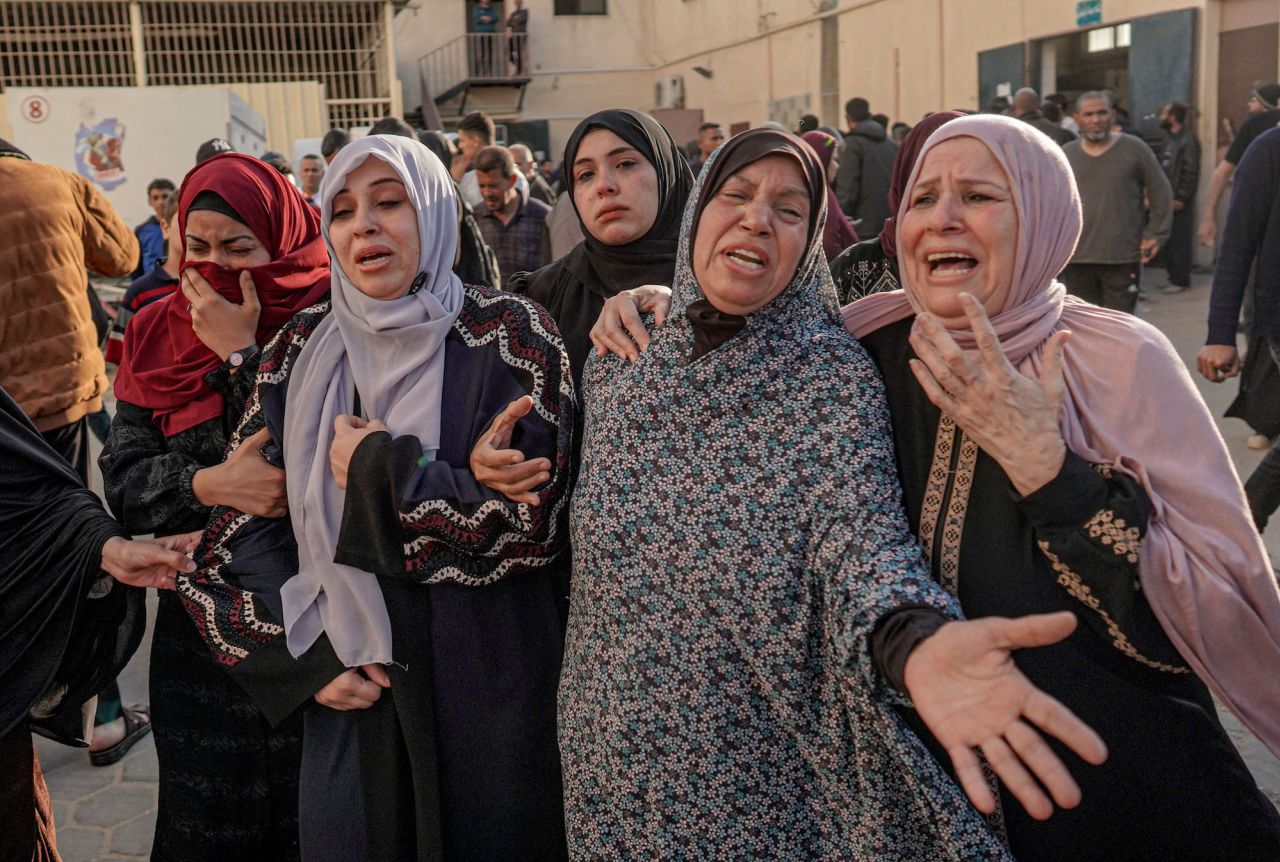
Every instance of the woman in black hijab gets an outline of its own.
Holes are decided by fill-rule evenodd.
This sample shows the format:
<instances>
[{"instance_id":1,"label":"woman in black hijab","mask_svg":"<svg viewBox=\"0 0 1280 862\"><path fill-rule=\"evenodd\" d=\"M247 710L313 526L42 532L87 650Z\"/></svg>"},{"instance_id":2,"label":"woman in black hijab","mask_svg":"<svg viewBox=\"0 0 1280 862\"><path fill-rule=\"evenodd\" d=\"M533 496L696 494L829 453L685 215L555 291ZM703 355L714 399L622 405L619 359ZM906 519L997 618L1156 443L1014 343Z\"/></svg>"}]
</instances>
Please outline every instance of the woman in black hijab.
<instances>
[{"instance_id":1,"label":"woman in black hijab","mask_svg":"<svg viewBox=\"0 0 1280 862\"><path fill-rule=\"evenodd\" d=\"M686 162L668 132L652 117L632 110L610 109L591 115L580 123L566 144L564 181L586 238L565 257L534 272L514 274L507 290L533 298L548 310L558 326L570 357L575 386L580 383L582 368L591 349L589 334L607 300L622 291L648 284L672 284L680 222L693 179Z\"/></svg>"}]
</instances>

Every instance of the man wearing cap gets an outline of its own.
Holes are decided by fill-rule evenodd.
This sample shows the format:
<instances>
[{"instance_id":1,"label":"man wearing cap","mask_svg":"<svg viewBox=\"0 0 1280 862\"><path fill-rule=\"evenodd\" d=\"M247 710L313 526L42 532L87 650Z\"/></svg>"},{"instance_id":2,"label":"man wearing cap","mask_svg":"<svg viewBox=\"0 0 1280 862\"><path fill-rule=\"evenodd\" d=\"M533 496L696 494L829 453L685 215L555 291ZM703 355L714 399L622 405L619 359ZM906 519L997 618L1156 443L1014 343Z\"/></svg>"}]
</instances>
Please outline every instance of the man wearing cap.
<instances>
[{"instance_id":1,"label":"man wearing cap","mask_svg":"<svg viewBox=\"0 0 1280 862\"><path fill-rule=\"evenodd\" d=\"M199 146L196 156L196 165L223 153L236 152L231 144L226 140L222 138L213 138L206 141Z\"/></svg>"},{"instance_id":2,"label":"man wearing cap","mask_svg":"<svg viewBox=\"0 0 1280 862\"><path fill-rule=\"evenodd\" d=\"M1217 232L1216 213L1221 196L1249 145L1264 132L1280 124L1280 84L1273 83L1257 87L1251 92L1248 103L1248 115L1212 177L1204 213L1199 230L1199 242L1208 247L1214 244Z\"/></svg>"}]
</instances>

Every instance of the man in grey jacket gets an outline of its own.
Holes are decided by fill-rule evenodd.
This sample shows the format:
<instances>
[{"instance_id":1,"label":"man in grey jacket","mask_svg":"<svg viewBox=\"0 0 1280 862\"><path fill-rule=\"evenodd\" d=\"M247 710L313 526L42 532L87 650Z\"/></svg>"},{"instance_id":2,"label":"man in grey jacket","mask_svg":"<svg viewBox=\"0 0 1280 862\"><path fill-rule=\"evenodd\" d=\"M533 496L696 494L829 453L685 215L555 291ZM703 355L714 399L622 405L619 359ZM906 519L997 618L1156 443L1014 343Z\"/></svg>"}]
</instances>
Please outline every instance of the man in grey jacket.
<instances>
[{"instance_id":1,"label":"man in grey jacket","mask_svg":"<svg viewBox=\"0 0 1280 862\"><path fill-rule=\"evenodd\" d=\"M1149 262L1169 236L1172 216L1172 194L1170 184L1152 150L1138 137L1111 131L1115 108L1108 93L1088 92L1078 98L1074 117L1081 130L1081 138L1067 144L1063 149L1075 175L1083 209L1083 226L1076 252L1063 274L1067 291L1094 304L1132 313L1136 307L1142 266Z\"/></svg>"},{"instance_id":2,"label":"man in grey jacket","mask_svg":"<svg viewBox=\"0 0 1280 862\"><path fill-rule=\"evenodd\" d=\"M846 119L850 130L844 134L844 145L839 154L839 167L835 184L836 195L842 210L854 223L859 235L863 237L873 237L881 231L884 222L890 215L887 198L897 146L888 136L883 126L873 120L867 100L856 96L846 103Z\"/></svg>"}]
</instances>

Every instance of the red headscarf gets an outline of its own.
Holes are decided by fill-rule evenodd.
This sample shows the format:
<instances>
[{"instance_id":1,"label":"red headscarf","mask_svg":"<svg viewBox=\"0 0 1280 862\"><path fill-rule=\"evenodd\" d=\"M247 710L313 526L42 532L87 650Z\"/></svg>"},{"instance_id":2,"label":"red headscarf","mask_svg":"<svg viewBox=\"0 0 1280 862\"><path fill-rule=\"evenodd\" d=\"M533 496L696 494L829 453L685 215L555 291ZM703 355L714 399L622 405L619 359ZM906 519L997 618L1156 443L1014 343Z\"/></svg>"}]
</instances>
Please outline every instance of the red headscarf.
<instances>
[{"instance_id":1,"label":"red headscarf","mask_svg":"<svg viewBox=\"0 0 1280 862\"><path fill-rule=\"evenodd\" d=\"M841 209L834 192L828 182L826 185L828 202L826 222L824 228L823 242L824 254L828 263L835 259L845 249L859 241L856 231ZM837 141L828 133L816 130L801 135L802 139L812 147L825 171L829 166L831 158L837 147Z\"/></svg>"},{"instance_id":2,"label":"red headscarf","mask_svg":"<svg viewBox=\"0 0 1280 862\"><path fill-rule=\"evenodd\" d=\"M955 111L942 111L930 115L915 125L900 144L893 163L891 183L887 198L891 217L886 220L879 235L883 252L890 258L896 258L896 218L910 177L921 150L933 132L945 124L966 115Z\"/></svg>"},{"instance_id":3,"label":"red headscarf","mask_svg":"<svg viewBox=\"0 0 1280 862\"><path fill-rule=\"evenodd\" d=\"M329 258L320 231L318 214L276 169L252 156L228 153L200 163L187 174L179 192L178 226L183 237L189 208L200 192L214 191L230 205L271 255L270 263L250 269L262 308L254 340L263 345L297 312L318 301L330 287ZM223 414L223 398L205 383L204 376L223 363L194 333L186 296L180 291L147 307L131 320L123 358L115 383L116 398L153 411L154 421L167 438ZM195 268L225 299L242 302L238 273L207 262L187 263L184 247L180 269Z\"/></svg>"}]
</instances>

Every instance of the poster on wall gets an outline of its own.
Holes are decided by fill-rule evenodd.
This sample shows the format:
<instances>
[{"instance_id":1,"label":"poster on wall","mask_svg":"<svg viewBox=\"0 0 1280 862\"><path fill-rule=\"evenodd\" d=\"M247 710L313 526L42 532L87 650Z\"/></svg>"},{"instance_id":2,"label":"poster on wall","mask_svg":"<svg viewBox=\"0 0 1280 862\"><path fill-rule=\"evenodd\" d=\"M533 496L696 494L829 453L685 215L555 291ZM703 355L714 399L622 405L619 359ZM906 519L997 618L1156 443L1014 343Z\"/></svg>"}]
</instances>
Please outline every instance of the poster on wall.
<instances>
[{"instance_id":1,"label":"poster on wall","mask_svg":"<svg viewBox=\"0 0 1280 862\"><path fill-rule=\"evenodd\" d=\"M127 181L122 155L126 127L115 118L108 118L92 126L85 126L82 122L75 136L75 162L79 173L106 191L111 191Z\"/></svg>"}]
</instances>

